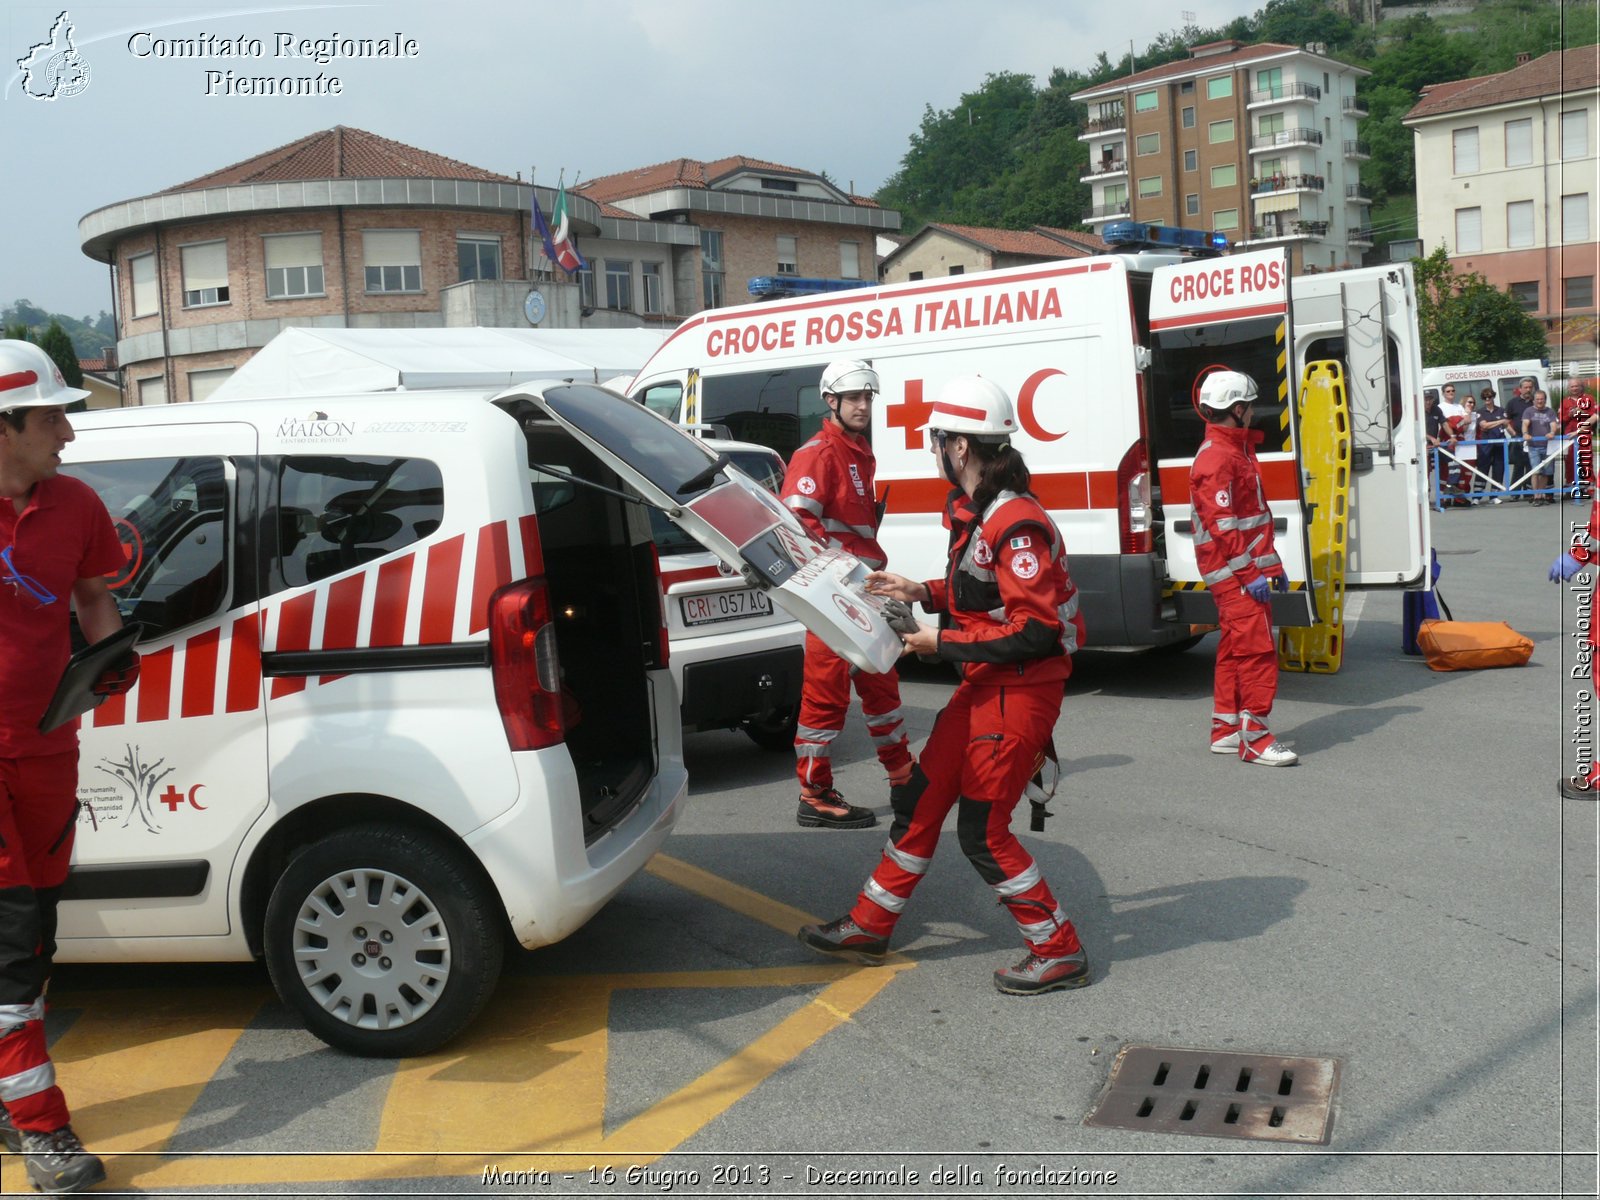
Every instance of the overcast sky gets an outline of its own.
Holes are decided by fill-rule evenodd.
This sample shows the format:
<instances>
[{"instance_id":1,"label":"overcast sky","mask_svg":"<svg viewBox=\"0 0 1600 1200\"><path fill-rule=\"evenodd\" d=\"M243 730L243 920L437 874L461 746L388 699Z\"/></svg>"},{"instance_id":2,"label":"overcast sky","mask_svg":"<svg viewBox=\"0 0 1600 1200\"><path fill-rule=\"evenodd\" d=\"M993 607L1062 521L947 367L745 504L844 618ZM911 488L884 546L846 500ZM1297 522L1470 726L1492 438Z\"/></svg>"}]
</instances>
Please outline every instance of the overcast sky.
<instances>
[{"instance_id":1,"label":"overcast sky","mask_svg":"<svg viewBox=\"0 0 1600 1200\"><path fill-rule=\"evenodd\" d=\"M2 8L3 140L9 179L0 236L0 305L23 297L48 310L79 316L111 308L108 269L82 255L79 218L104 205L158 191L337 124L356 127L510 176L537 166L537 182L554 185L561 169L589 178L678 157L708 160L740 154L816 171L870 195L896 170L927 105L946 110L991 72L1018 71L1045 79L1053 67L1087 68L1102 49L1115 59L1133 41L1140 52L1156 34L1188 23L1214 28L1262 6L1254 0L989 0L676 0L389 0L372 4L77 3L64 10L89 81L80 90L44 101L27 94L17 60L48 37L62 6L9 0ZM299 40L340 36L415 40L416 57L327 62L276 55L278 33ZM298 98L207 94L210 71L243 76L337 76L343 92ZM152 51L171 40L260 38L261 57L164 57Z\"/></svg>"}]
</instances>

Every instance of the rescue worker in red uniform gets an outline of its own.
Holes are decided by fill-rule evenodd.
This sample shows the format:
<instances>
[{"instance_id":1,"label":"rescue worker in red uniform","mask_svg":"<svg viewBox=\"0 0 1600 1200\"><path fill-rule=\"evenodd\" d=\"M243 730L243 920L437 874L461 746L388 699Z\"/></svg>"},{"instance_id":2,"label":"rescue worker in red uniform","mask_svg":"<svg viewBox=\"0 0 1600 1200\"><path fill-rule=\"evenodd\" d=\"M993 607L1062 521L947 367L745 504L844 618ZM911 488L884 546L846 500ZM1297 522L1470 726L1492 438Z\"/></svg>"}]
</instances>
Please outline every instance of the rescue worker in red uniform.
<instances>
[{"instance_id":1,"label":"rescue worker in red uniform","mask_svg":"<svg viewBox=\"0 0 1600 1200\"><path fill-rule=\"evenodd\" d=\"M876 538L881 517L875 490L875 457L866 436L871 424L872 401L881 389L876 371L866 361L842 360L828 364L820 377L820 392L827 411L819 433L796 450L789 463L781 493L782 500L819 542L845 550L875 570L886 566L886 557ZM806 638L803 687L795 739L796 769L801 788L797 818L800 826L849 829L875 826L878 817L871 810L848 803L834 786L830 747L844 727L853 681L873 744L893 788L910 777L912 761L903 724L897 674L852 673L850 664L809 631Z\"/></svg>"},{"instance_id":2,"label":"rescue worker in red uniform","mask_svg":"<svg viewBox=\"0 0 1600 1200\"><path fill-rule=\"evenodd\" d=\"M90 394L67 386L50 356L30 342L0 340L0 1142L22 1156L27 1177L38 1190L60 1193L80 1190L105 1179L104 1167L77 1139L46 1048L43 995L54 959L57 903L68 872L77 820L77 722L70 722L46 734L36 728L70 656L69 606L76 609L81 630L93 642L118 630L123 623L104 576L123 568L125 556L103 503L85 484L59 474L60 452L74 436L64 405ZM120 670L104 674L95 689L105 696L128 690L137 674L137 655Z\"/></svg>"},{"instance_id":3,"label":"rescue worker in red uniform","mask_svg":"<svg viewBox=\"0 0 1600 1200\"><path fill-rule=\"evenodd\" d=\"M1600 498L1592 501L1586 531L1573 535L1569 549L1552 563L1549 573L1551 582L1566 582L1586 566L1593 566L1600 558ZM1562 776L1558 787L1563 798L1595 801L1600 794L1600 757L1596 757L1582 773ZM1592 593L1589 610L1591 617L1587 638L1588 658L1576 675L1593 679L1595 655L1600 652L1600 621L1593 618L1595 597Z\"/></svg>"},{"instance_id":4,"label":"rescue worker in red uniform","mask_svg":"<svg viewBox=\"0 0 1600 1200\"><path fill-rule=\"evenodd\" d=\"M1567 488L1572 500L1588 499L1594 482L1593 443L1600 417L1595 398L1583 379L1573 379L1559 409L1558 418L1563 435L1569 438Z\"/></svg>"},{"instance_id":5,"label":"rescue worker in red uniform","mask_svg":"<svg viewBox=\"0 0 1600 1200\"><path fill-rule=\"evenodd\" d=\"M1221 633L1216 659L1210 748L1214 754L1234 754L1246 762L1272 766L1294 766L1299 757L1275 739L1266 725L1277 691L1277 655L1270 612L1270 590L1287 590L1288 578L1274 545L1273 527L1254 448L1264 436L1250 427L1258 387L1243 373L1221 370L1204 378L1198 404L1208 425L1206 437L1192 463L1190 479L1195 528L1194 543L1197 565L1217 608Z\"/></svg>"},{"instance_id":6,"label":"rescue worker in red uniform","mask_svg":"<svg viewBox=\"0 0 1600 1200\"><path fill-rule=\"evenodd\" d=\"M1020 963L994 972L995 987L1007 994L1030 995L1085 985L1091 979L1087 959L1074 928L1032 858L1009 828L1015 807L1046 756L1083 626L1059 531L1031 492L1029 470L1008 438L1018 429L1010 397L992 381L973 375L953 380L940 391L926 429L946 478L956 485L946 504L950 546L945 578L919 582L886 572L872 572L866 581L870 592L940 613L940 629L921 624L901 635L907 650L961 664L963 679L938 717L908 783L891 791L894 818L887 847L849 914L824 925L807 925L797 932L801 943L823 954L871 964L883 962L895 924L930 865L946 816L956 806L958 839L969 860L1015 919L1028 951Z\"/></svg>"}]
</instances>

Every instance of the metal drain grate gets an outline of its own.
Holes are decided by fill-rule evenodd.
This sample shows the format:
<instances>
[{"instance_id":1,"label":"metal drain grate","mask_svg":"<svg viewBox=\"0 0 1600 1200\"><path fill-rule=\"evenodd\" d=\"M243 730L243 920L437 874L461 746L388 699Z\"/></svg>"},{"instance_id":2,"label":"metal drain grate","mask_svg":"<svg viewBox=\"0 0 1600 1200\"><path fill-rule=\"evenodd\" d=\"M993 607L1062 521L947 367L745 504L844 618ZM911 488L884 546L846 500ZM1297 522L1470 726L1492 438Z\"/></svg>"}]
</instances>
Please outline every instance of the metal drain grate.
<instances>
[{"instance_id":1,"label":"metal drain grate","mask_svg":"<svg viewBox=\"0 0 1600 1200\"><path fill-rule=\"evenodd\" d=\"M1327 1145L1331 1136L1332 1106L1339 1079L1338 1060L1229 1053L1133 1045L1121 1049L1104 1091L1084 1121L1084 1125L1133 1130Z\"/></svg>"}]
</instances>

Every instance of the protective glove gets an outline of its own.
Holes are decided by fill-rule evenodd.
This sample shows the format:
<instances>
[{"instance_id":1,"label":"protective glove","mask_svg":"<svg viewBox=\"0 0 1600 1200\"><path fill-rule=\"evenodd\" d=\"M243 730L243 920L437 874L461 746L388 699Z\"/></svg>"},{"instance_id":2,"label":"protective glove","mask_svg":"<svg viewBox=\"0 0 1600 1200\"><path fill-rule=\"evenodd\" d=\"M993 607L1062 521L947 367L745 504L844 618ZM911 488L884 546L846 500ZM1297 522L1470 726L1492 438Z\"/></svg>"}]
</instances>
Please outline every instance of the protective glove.
<instances>
[{"instance_id":1,"label":"protective glove","mask_svg":"<svg viewBox=\"0 0 1600 1200\"><path fill-rule=\"evenodd\" d=\"M1259 576L1244 585L1244 591L1253 599L1259 603L1264 604L1269 603L1270 585L1267 578L1263 576Z\"/></svg>"},{"instance_id":2,"label":"protective glove","mask_svg":"<svg viewBox=\"0 0 1600 1200\"><path fill-rule=\"evenodd\" d=\"M1571 553L1566 552L1553 562L1550 568L1548 577L1551 582L1558 582L1568 580L1584 566Z\"/></svg>"},{"instance_id":3,"label":"protective glove","mask_svg":"<svg viewBox=\"0 0 1600 1200\"><path fill-rule=\"evenodd\" d=\"M1287 593L1290 589L1290 582L1285 572L1271 577L1271 584L1272 590L1282 593Z\"/></svg>"},{"instance_id":4,"label":"protective glove","mask_svg":"<svg viewBox=\"0 0 1600 1200\"><path fill-rule=\"evenodd\" d=\"M883 609L886 620L892 630L902 635L916 632L920 624L907 603L896 599L888 599L883 602ZM931 664L941 660L935 655L918 654L919 661Z\"/></svg>"},{"instance_id":5,"label":"protective glove","mask_svg":"<svg viewBox=\"0 0 1600 1200\"><path fill-rule=\"evenodd\" d=\"M102 698L124 694L132 688L138 679L140 671L140 657L136 651L129 650L127 657L120 662L106 669L95 682L92 688L93 694Z\"/></svg>"}]
</instances>

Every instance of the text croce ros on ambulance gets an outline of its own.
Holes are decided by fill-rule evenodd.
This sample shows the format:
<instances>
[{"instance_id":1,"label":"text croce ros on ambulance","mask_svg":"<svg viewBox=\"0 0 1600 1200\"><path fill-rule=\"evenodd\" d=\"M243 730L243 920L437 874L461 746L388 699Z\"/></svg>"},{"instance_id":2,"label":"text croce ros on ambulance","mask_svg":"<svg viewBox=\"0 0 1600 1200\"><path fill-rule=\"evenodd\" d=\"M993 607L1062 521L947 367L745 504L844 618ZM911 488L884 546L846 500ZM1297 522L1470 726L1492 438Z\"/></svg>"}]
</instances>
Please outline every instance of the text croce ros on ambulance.
<instances>
[{"instance_id":1,"label":"text croce ros on ambulance","mask_svg":"<svg viewBox=\"0 0 1600 1200\"><path fill-rule=\"evenodd\" d=\"M1232 296L1275 292L1283 287L1282 261L1277 259L1252 263L1222 263L1214 269L1176 274L1171 281L1171 301L1175 304Z\"/></svg>"}]
</instances>

